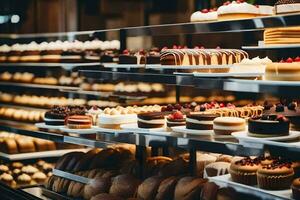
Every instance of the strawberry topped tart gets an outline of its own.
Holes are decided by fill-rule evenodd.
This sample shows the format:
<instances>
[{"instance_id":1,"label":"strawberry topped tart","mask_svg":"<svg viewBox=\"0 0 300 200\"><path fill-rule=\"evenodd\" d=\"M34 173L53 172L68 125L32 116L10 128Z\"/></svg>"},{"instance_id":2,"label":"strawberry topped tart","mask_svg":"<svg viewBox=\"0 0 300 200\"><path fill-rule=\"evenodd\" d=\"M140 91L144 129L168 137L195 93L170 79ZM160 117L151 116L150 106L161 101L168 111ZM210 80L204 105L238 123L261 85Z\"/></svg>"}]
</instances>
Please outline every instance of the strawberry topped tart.
<instances>
[{"instance_id":1,"label":"strawberry topped tart","mask_svg":"<svg viewBox=\"0 0 300 200\"><path fill-rule=\"evenodd\" d=\"M182 112L178 111L175 112L171 114L166 118L167 122L167 129L168 131L172 131L172 127L179 126L184 126L186 123L186 119Z\"/></svg>"},{"instance_id":2,"label":"strawberry topped tart","mask_svg":"<svg viewBox=\"0 0 300 200\"><path fill-rule=\"evenodd\" d=\"M190 21L193 22L211 21L215 21L219 19L218 18L217 9L215 8L211 9L202 9L204 10L194 12L191 16Z\"/></svg>"}]
</instances>

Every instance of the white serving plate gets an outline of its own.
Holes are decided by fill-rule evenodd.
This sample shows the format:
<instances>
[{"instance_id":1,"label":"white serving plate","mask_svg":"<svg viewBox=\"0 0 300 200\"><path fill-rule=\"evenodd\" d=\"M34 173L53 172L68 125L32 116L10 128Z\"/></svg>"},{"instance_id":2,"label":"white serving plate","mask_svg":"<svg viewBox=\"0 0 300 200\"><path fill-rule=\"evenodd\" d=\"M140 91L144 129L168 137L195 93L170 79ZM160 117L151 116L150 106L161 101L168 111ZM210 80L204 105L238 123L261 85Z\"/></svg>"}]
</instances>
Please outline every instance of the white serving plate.
<instances>
[{"instance_id":1,"label":"white serving plate","mask_svg":"<svg viewBox=\"0 0 300 200\"><path fill-rule=\"evenodd\" d=\"M94 128L96 127L94 126L93 125L91 129L70 129L65 126L61 128L60 127L60 131L67 132L67 133L82 134L92 134L97 132Z\"/></svg>"},{"instance_id":2,"label":"white serving plate","mask_svg":"<svg viewBox=\"0 0 300 200\"><path fill-rule=\"evenodd\" d=\"M225 175L212 177L207 177L212 181L218 183L224 186L229 186L233 187L239 192L244 192L248 193L249 191L250 190L254 195L261 196L261 193L272 195L272 199L277 200L288 199L292 199L292 191L291 189L281 190L269 190L261 189L255 186L250 186L242 184L235 182L232 181L230 173Z\"/></svg>"},{"instance_id":3,"label":"white serving plate","mask_svg":"<svg viewBox=\"0 0 300 200\"><path fill-rule=\"evenodd\" d=\"M110 63L106 63L108 64L104 64L103 63L104 67L109 68L145 68L145 64L139 64L141 65L135 64L120 64Z\"/></svg>"},{"instance_id":4,"label":"white serving plate","mask_svg":"<svg viewBox=\"0 0 300 200\"><path fill-rule=\"evenodd\" d=\"M171 127L171 129L175 132L191 135L202 136L213 136L214 134L213 130L199 130L187 129L186 126L174 126L176 127Z\"/></svg>"},{"instance_id":5,"label":"white serving plate","mask_svg":"<svg viewBox=\"0 0 300 200\"><path fill-rule=\"evenodd\" d=\"M263 141L277 141L281 142L288 141L296 139L300 137L300 132L298 131L290 131L290 134L287 136L269 137L254 137L248 136L248 132L246 131L242 131L238 132L235 132L231 134L239 140L250 141L258 142Z\"/></svg>"},{"instance_id":6,"label":"white serving plate","mask_svg":"<svg viewBox=\"0 0 300 200\"><path fill-rule=\"evenodd\" d=\"M42 151L38 152L27 153L9 154L5 154L7 153L0 152L0 157L7 159L11 161L22 160L32 159L43 158L55 157L59 157L65 154L70 152L77 151L87 152L90 149L64 149L62 150Z\"/></svg>"},{"instance_id":7,"label":"white serving plate","mask_svg":"<svg viewBox=\"0 0 300 200\"><path fill-rule=\"evenodd\" d=\"M108 133L127 133L131 131L126 130L115 129L111 129L99 127L94 127L93 130L94 130L101 133L101 132Z\"/></svg>"},{"instance_id":8,"label":"white serving plate","mask_svg":"<svg viewBox=\"0 0 300 200\"><path fill-rule=\"evenodd\" d=\"M139 128L137 124L136 123L132 123L130 124L123 124L121 125L121 129L132 132L143 133L152 133L150 134L159 133L163 133L167 134L168 133L165 129L164 127L160 128L148 128L150 129L144 128Z\"/></svg>"},{"instance_id":9,"label":"white serving plate","mask_svg":"<svg viewBox=\"0 0 300 200\"><path fill-rule=\"evenodd\" d=\"M59 130L65 126L57 126L51 125L47 125L43 122L41 123L36 123L35 125L37 128L46 129Z\"/></svg>"},{"instance_id":10,"label":"white serving plate","mask_svg":"<svg viewBox=\"0 0 300 200\"><path fill-rule=\"evenodd\" d=\"M242 73L244 72L237 73L233 72L223 73L205 73L195 72L192 74L196 77L230 77L243 78L260 77L264 75L264 73L258 73L254 72L250 73Z\"/></svg>"}]
</instances>

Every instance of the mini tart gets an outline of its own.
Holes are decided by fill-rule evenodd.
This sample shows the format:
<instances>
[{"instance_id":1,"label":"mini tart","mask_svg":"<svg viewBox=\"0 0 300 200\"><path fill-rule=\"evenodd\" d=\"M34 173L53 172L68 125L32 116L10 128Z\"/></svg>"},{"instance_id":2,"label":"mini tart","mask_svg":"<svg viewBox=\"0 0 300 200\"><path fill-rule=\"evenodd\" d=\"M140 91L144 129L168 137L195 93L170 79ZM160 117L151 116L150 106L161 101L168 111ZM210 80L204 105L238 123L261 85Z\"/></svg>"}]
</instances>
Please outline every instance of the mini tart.
<instances>
[{"instance_id":1,"label":"mini tart","mask_svg":"<svg viewBox=\"0 0 300 200\"><path fill-rule=\"evenodd\" d=\"M281 190L290 188L294 175L294 171L292 167L291 163L285 163L275 162L277 163L273 163L270 165L261 166L257 171L257 180L259 188L270 190Z\"/></svg>"},{"instance_id":2,"label":"mini tart","mask_svg":"<svg viewBox=\"0 0 300 200\"><path fill-rule=\"evenodd\" d=\"M188 115L187 116L186 123L186 127L187 129L202 130L212 130L213 128L213 120L218 117L220 116L216 114L190 114Z\"/></svg>"},{"instance_id":3,"label":"mini tart","mask_svg":"<svg viewBox=\"0 0 300 200\"><path fill-rule=\"evenodd\" d=\"M260 164L258 160L256 159L252 159L248 157L249 158L245 158L238 161L233 161L230 166L229 172L231 175L232 180L236 182L248 185L256 185L257 183L257 179L256 175L257 171L260 166Z\"/></svg>"},{"instance_id":4,"label":"mini tart","mask_svg":"<svg viewBox=\"0 0 300 200\"><path fill-rule=\"evenodd\" d=\"M300 198L300 178L297 178L293 180L291 188L292 189L293 197L294 199L299 200Z\"/></svg>"},{"instance_id":5,"label":"mini tart","mask_svg":"<svg viewBox=\"0 0 300 200\"><path fill-rule=\"evenodd\" d=\"M141 113L137 115L138 120L137 120L139 129L140 128L159 128L164 126L165 124L165 114L161 112L150 112L148 113Z\"/></svg>"},{"instance_id":6,"label":"mini tart","mask_svg":"<svg viewBox=\"0 0 300 200\"><path fill-rule=\"evenodd\" d=\"M92 126L92 117L87 115L75 115L67 117L66 122L68 128L73 129L90 129Z\"/></svg>"}]
</instances>

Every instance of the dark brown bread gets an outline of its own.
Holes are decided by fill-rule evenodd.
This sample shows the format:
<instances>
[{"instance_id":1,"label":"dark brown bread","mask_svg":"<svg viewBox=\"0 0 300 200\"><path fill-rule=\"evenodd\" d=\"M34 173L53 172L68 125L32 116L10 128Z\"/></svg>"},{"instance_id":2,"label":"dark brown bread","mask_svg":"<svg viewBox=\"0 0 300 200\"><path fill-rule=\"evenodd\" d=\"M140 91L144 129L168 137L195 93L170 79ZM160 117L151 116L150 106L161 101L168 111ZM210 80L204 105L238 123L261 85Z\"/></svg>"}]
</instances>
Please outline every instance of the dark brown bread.
<instances>
[{"instance_id":1,"label":"dark brown bread","mask_svg":"<svg viewBox=\"0 0 300 200\"><path fill-rule=\"evenodd\" d=\"M174 193L175 189L178 179L177 177L173 176L165 179L161 182L156 195L155 200L173 200L174 196Z\"/></svg>"},{"instance_id":2,"label":"dark brown bread","mask_svg":"<svg viewBox=\"0 0 300 200\"><path fill-rule=\"evenodd\" d=\"M124 199L123 198L112 195L113 194L101 193L103 194L99 194L91 198L91 200L126 200Z\"/></svg>"},{"instance_id":3,"label":"dark brown bread","mask_svg":"<svg viewBox=\"0 0 300 200\"><path fill-rule=\"evenodd\" d=\"M203 186L207 181L207 179L198 178L192 177L182 177L178 182L175 189L175 193L174 200L199 200L200 198L200 194Z\"/></svg>"},{"instance_id":4,"label":"dark brown bread","mask_svg":"<svg viewBox=\"0 0 300 200\"><path fill-rule=\"evenodd\" d=\"M127 198L133 197L136 194L138 186L139 186L140 182L140 180L129 174L122 174L124 175L115 176L117 177L113 178L112 185L110 188L109 193L126 199Z\"/></svg>"},{"instance_id":5,"label":"dark brown bread","mask_svg":"<svg viewBox=\"0 0 300 200\"><path fill-rule=\"evenodd\" d=\"M103 193L108 193L111 185L111 179L109 178L98 177L94 179L89 183L90 184L85 185L83 195L84 199L90 199L98 194Z\"/></svg>"},{"instance_id":6,"label":"dark brown bread","mask_svg":"<svg viewBox=\"0 0 300 200\"><path fill-rule=\"evenodd\" d=\"M158 176L152 176L143 181L143 182L138 188L138 199L148 200L152 200L155 199L156 196L160 185L163 180L163 178Z\"/></svg>"}]
</instances>

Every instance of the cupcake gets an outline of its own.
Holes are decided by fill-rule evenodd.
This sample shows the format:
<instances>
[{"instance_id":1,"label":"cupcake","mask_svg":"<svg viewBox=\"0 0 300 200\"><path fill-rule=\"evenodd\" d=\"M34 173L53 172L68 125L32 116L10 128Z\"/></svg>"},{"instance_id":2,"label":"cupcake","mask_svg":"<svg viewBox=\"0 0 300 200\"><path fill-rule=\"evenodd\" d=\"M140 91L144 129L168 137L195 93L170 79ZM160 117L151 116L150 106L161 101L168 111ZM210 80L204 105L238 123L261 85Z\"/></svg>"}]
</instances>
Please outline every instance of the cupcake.
<instances>
[{"instance_id":1,"label":"cupcake","mask_svg":"<svg viewBox=\"0 0 300 200\"><path fill-rule=\"evenodd\" d=\"M33 174L32 179L36 181L36 182L40 184L45 183L45 182L47 178L47 176L42 172L37 172Z\"/></svg>"},{"instance_id":2,"label":"cupcake","mask_svg":"<svg viewBox=\"0 0 300 200\"><path fill-rule=\"evenodd\" d=\"M20 185L29 185L30 184L32 180L30 176L26 174L22 173L24 174L22 174L17 177L17 184Z\"/></svg>"},{"instance_id":3,"label":"cupcake","mask_svg":"<svg viewBox=\"0 0 300 200\"><path fill-rule=\"evenodd\" d=\"M2 174L3 173L7 173L9 170L8 166L4 165L0 165L0 173Z\"/></svg>"},{"instance_id":4,"label":"cupcake","mask_svg":"<svg viewBox=\"0 0 300 200\"><path fill-rule=\"evenodd\" d=\"M260 167L260 163L258 159L252 159L249 157L236 161L233 161L230 166L229 172L231 175L232 180L236 182L248 185L256 185L257 181L256 173L259 167Z\"/></svg>"},{"instance_id":5,"label":"cupcake","mask_svg":"<svg viewBox=\"0 0 300 200\"><path fill-rule=\"evenodd\" d=\"M300 178L298 178L294 179L294 180L291 187L292 188L293 198L296 200L300 200Z\"/></svg>"},{"instance_id":6,"label":"cupcake","mask_svg":"<svg viewBox=\"0 0 300 200\"><path fill-rule=\"evenodd\" d=\"M47 163L43 160L39 160L36 164L36 165L38 169L42 169L44 164Z\"/></svg>"},{"instance_id":7,"label":"cupcake","mask_svg":"<svg viewBox=\"0 0 300 200\"><path fill-rule=\"evenodd\" d=\"M38 169L30 165L22 167L21 171L24 173L29 174L27 175L32 175L37 172L38 172Z\"/></svg>"},{"instance_id":8,"label":"cupcake","mask_svg":"<svg viewBox=\"0 0 300 200\"><path fill-rule=\"evenodd\" d=\"M12 172L13 177L16 178L20 175L22 174L20 173L22 173L20 169L14 169Z\"/></svg>"},{"instance_id":9,"label":"cupcake","mask_svg":"<svg viewBox=\"0 0 300 200\"><path fill-rule=\"evenodd\" d=\"M281 190L290 188L294 175L294 171L292 165L292 163L284 162L273 162L272 164L259 167L257 171L257 180L259 188L261 188L269 190Z\"/></svg>"},{"instance_id":10,"label":"cupcake","mask_svg":"<svg viewBox=\"0 0 300 200\"><path fill-rule=\"evenodd\" d=\"M294 161L293 163L292 161L292 166L294 170L294 176L295 178L299 178L300 176L300 161Z\"/></svg>"},{"instance_id":11,"label":"cupcake","mask_svg":"<svg viewBox=\"0 0 300 200\"><path fill-rule=\"evenodd\" d=\"M15 184L13 177L13 176L7 173L5 173L0 176L0 181L10 186L14 186Z\"/></svg>"},{"instance_id":12,"label":"cupcake","mask_svg":"<svg viewBox=\"0 0 300 200\"><path fill-rule=\"evenodd\" d=\"M11 165L12 168L15 169L20 169L24 166L23 165L21 162L13 162Z\"/></svg>"}]
</instances>

